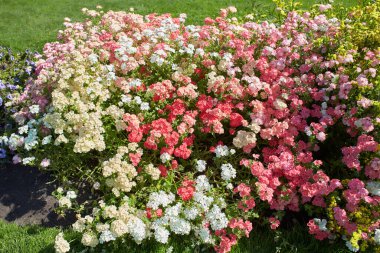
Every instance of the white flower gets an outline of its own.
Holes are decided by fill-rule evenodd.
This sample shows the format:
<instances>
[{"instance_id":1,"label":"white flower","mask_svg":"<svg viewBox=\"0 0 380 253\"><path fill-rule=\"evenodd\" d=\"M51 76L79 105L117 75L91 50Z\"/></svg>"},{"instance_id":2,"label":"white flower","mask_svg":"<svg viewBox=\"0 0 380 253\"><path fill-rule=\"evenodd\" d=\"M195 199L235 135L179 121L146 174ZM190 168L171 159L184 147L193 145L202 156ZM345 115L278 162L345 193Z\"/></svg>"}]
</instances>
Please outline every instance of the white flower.
<instances>
[{"instance_id":1,"label":"white flower","mask_svg":"<svg viewBox=\"0 0 380 253\"><path fill-rule=\"evenodd\" d=\"M93 186L94 189L97 190L100 188L100 183L99 182L95 182Z\"/></svg>"},{"instance_id":2,"label":"white flower","mask_svg":"<svg viewBox=\"0 0 380 253\"><path fill-rule=\"evenodd\" d=\"M316 218L315 217L314 221L321 231L328 231L327 226L326 228L327 222L327 220L325 219L321 219L323 220Z\"/></svg>"},{"instance_id":3,"label":"white flower","mask_svg":"<svg viewBox=\"0 0 380 253\"><path fill-rule=\"evenodd\" d=\"M282 100L280 99L276 99L274 103L273 104L275 108L279 110L287 108L287 104Z\"/></svg>"},{"instance_id":4,"label":"white flower","mask_svg":"<svg viewBox=\"0 0 380 253\"><path fill-rule=\"evenodd\" d=\"M348 249L352 252L358 252L359 250L359 248L353 247L353 246L350 241L346 241L346 245Z\"/></svg>"},{"instance_id":5,"label":"white flower","mask_svg":"<svg viewBox=\"0 0 380 253\"><path fill-rule=\"evenodd\" d=\"M150 109L149 103L145 102L142 102L140 105L140 109L144 111L145 110L146 111Z\"/></svg>"},{"instance_id":6,"label":"white flower","mask_svg":"<svg viewBox=\"0 0 380 253\"><path fill-rule=\"evenodd\" d=\"M61 207L65 207L70 208L72 205L70 198L66 197L61 197L58 201L59 206Z\"/></svg>"},{"instance_id":7,"label":"white flower","mask_svg":"<svg viewBox=\"0 0 380 253\"><path fill-rule=\"evenodd\" d=\"M310 127L305 127L305 130L304 130L307 136L311 136L312 135L312 131L311 131Z\"/></svg>"},{"instance_id":8,"label":"white flower","mask_svg":"<svg viewBox=\"0 0 380 253\"><path fill-rule=\"evenodd\" d=\"M165 163L171 160L172 159L171 155L165 152L160 155L160 160L161 158L162 163Z\"/></svg>"},{"instance_id":9,"label":"white flower","mask_svg":"<svg viewBox=\"0 0 380 253\"><path fill-rule=\"evenodd\" d=\"M204 175L200 175L200 177L199 175L195 181L196 182L196 186L195 186L197 191L200 192L205 191L209 191L211 188L211 186L206 176Z\"/></svg>"},{"instance_id":10,"label":"white flower","mask_svg":"<svg viewBox=\"0 0 380 253\"><path fill-rule=\"evenodd\" d=\"M141 98L139 96L135 96L137 97L134 97L134 102L138 104L141 104L142 102Z\"/></svg>"},{"instance_id":11,"label":"white flower","mask_svg":"<svg viewBox=\"0 0 380 253\"><path fill-rule=\"evenodd\" d=\"M32 163L35 159L35 157L28 157L23 159L22 158L22 162L24 165L28 165L32 164Z\"/></svg>"},{"instance_id":12,"label":"white flower","mask_svg":"<svg viewBox=\"0 0 380 253\"><path fill-rule=\"evenodd\" d=\"M165 253L173 253L173 248L174 250L173 246L171 246L167 248Z\"/></svg>"},{"instance_id":13,"label":"white flower","mask_svg":"<svg viewBox=\"0 0 380 253\"><path fill-rule=\"evenodd\" d=\"M66 193L66 197L70 199L74 199L78 196L77 195L74 191L69 191Z\"/></svg>"},{"instance_id":14,"label":"white flower","mask_svg":"<svg viewBox=\"0 0 380 253\"><path fill-rule=\"evenodd\" d=\"M187 235L189 234L191 230L191 226L189 222L181 218L173 217L171 217L170 220L170 228L173 233L183 235Z\"/></svg>"},{"instance_id":15,"label":"white flower","mask_svg":"<svg viewBox=\"0 0 380 253\"><path fill-rule=\"evenodd\" d=\"M139 244L140 243L146 238L146 226L144 222L138 218L137 217L134 217L130 218L127 224L129 234L130 234L135 241L135 242Z\"/></svg>"},{"instance_id":16,"label":"white flower","mask_svg":"<svg viewBox=\"0 0 380 253\"><path fill-rule=\"evenodd\" d=\"M75 232L79 232L82 233L85 229L86 227L85 222L86 222L84 218L79 218L72 226L72 227Z\"/></svg>"},{"instance_id":17,"label":"white flower","mask_svg":"<svg viewBox=\"0 0 380 253\"><path fill-rule=\"evenodd\" d=\"M142 82L140 79L135 79L131 81L130 80L129 85L131 87L137 87L141 86Z\"/></svg>"},{"instance_id":18,"label":"white flower","mask_svg":"<svg viewBox=\"0 0 380 253\"><path fill-rule=\"evenodd\" d=\"M24 137L20 136L16 134L12 133L8 140L8 147L12 150L16 150L17 148L18 147L22 146L24 142Z\"/></svg>"},{"instance_id":19,"label":"white flower","mask_svg":"<svg viewBox=\"0 0 380 253\"><path fill-rule=\"evenodd\" d=\"M161 172L159 169L152 164L148 164L145 168L146 173L147 173L151 176L153 180L158 180L160 178Z\"/></svg>"},{"instance_id":20,"label":"white flower","mask_svg":"<svg viewBox=\"0 0 380 253\"><path fill-rule=\"evenodd\" d=\"M216 205L214 205L210 211L206 213L206 218L210 223L211 227L215 232L215 230L219 230L227 227L228 223L228 220L225 214L222 212L221 211L220 207Z\"/></svg>"},{"instance_id":21,"label":"white flower","mask_svg":"<svg viewBox=\"0 0 380 253\"><path fill-rule=\"evenodd\" d=\"M158 226L155 230L154 234L156 241L160 242L161 243L165 244L169 241L168 240L170 234L168 230L161 226Z\"/></svg>"},{"instance_id":22,"label":"white flower","mask_svg":"<svg viewBox=\"0 0 380 253\"><path fill-rule=\"evenodd\" d=\"M375 232L374 240L376 244L380 245L380 229L376 229Z\"/></svg>"},{"instance_id":23,"label":"white flower","mask_svg":"<svg viewBox=\"0 0 380 253\"><path fill-rule=\"evenodd\" d=\"M222 173L221 171L221 176L223 180L228 181L231 179L236 177L236 171L231 164L227 163L229 164L223 164L221 167Z\"/></svg>"},{"instance_id":24,"label":"white flower","mask_svg":"<svg viewBox=\"0 0 380 253\"><path fill-rule=\"evenodd\" d=\"M155 52L157 53L152 54L150 58L150 62L152 63L156 63L159 66L163 65L163 64L165 61L166 60L157 54L158 51Z\"/></svg>"},{"instance_id":25,"label":"white flower","mask_svg":"<svg viewBox=\"0 0 380 253\"><path fill-rule=\"evenodd\" d=\"M35 114L39 113L40 109L39 105L33 105L29 107L29 109L30 113Z\"/></svg>"},{"instance_id":26,"label":"white flower","mask_svg":"<svg viewBox=\"0 0 380 253\"><path fill-rule=\"evenodd\" d=\"M120 237L127 233L128 232L128 228L127 224L123 221L118 219L119 220L115 220L111 223L110 230L116 237Z\"/></svg>"},{"instance_id":27,"label":"white flower","mask_svg":"<svg viewBox=\"0 0 380 253\"><path fill-rule=\"evenodd\" d=\"M110 229L110 225L108 224L99 223L94 227L96 227L96 231L100 233Z\"/></svg>"},{"instance_id":28,"label":"white flower","mask_svg":"<svg viewBox=\"0 0 380 253\"><path fill-rule=\"evenodd\" d=\"M50 143L51 143L52 137L51 135L47 136L42 139L42 145L46 145Z\"/></svg>"},{"instance_id":29,"label":"white flower","mask_svg":"<svg viewBox=\"0 0 380 253\"><path fill-rule=\"evenodd\" d=\"M200 172L202 172L206 170L206 168L207 162L203 160L198 160L196 164L196 170Z\"/></svg>"},{"instance_id":30,"label":"white flower","mask_svg":"<svg viewBox=\"0 0 380 253\"><path fill-rule=\"evenodd\" d=\"M121 101L124 103L130 103L131 101L131 97L126 95L122 95L121 97Z\"/></svg>"},{"instance_id":31,"label":"white flower","mask_svg":"<svg viewBox=\"0 0 380 253\"><path fill-rule=\"evenodd\" d=\"M19 135L20 134L24 134L28 132L28 125L24 125L24 126L18 128Z\"/></svg>"},{"instance_id":32,"label":"white flower","mask_svg":"<svg viewBox=\"0 0 380 253\"><path fill-rule=\"evenodd\" d=\"M99 240L100 244L104 244L102 243L107 242L111 241L116 240L116 238L112 233L110 230L104 230L100 235Z\"/></svg>"},{"instance_id":33,"label":"white flower","mask_svg":"<svg viewBox=\"0 0 380 253\"><path fill-rule=\"evenodd\" d=\"M380 182L370 181L371 182L367 182L367 187L366 187L370 194L377 196L380 196Z\"/></svg>"},{"instance_id":34,"label":"white flower","mask_svg":"<svg viewBox=\"0 0 380 253\"><path fill-rule=\"evenodd\" d=\"M85 232L82 237L81 242L84 246L92 247L93 248L97 246L99 242L99 241L94 233L90 232Z\"/></svg>"},{"instance_id":35,"label":"white flower","mask_svg":"<svg viewBox=\"0 0 380 253\"><path fill-rule=\"evenodd\" d=\"M222 146L223 145L218 145L215 149L215 154L217 158L225 156L228 156L229 154L229 150L227 146L226 145Z\"/></svg>"},{"instance_id":36,"label":"white flower","mask_svg":"<svg viewBox=\"0 0 380 253\"><path fill-rule=\"evenodd\" d=\"M207 243L212 243L212 239L209 229L202 226L203 227L201 227L195 231L196 235L200 238L202 242Z\"/></svg>"},{"instance_id":37,"label":"white flower","mask_svg":"<svg viewBox=\"0 0 380 253\"><path fill-rule=\"evenodd\" d=\"M179 216L179 215L181 211L182 205L181 203L177 203L176 205L166 208L165 213L166 216L169 217L175 217Z\"/></svg>"},{"instance_id":38,"label":"white flower","mask_svg":"<svg viewBox=\"0 0 380 253\"><path fill-rule=\"evenodd\" d=\"M89 55L88 58L91 63L94 64L97 62L98 62L98 56L95 54L93 53Z\"/></svg>"},{"instance_id":39,"label":"white flower","mask_svg":"<svg viewBox=\"0 0 380 253\"><path fill-rule=\"evenodd\" d=\"M160 206L165 207L172 203L175 199L175 195L172 193L168 193L168 194L163 191L158 191L160 192L154 192L149 195L149 199L147 205L147 207L157 210L159 207Z\"/></svg>"},{"instance_id":40,"label":"white flower","mask_svg":"<svg viewBox=\"0 0 380 253\"><path fill-rule=\"evenodd\" d=\"M56 253L62 253L69 252L70 248L70 246L68 242L64 239L63 234L64 233L59 233L55 238L55 242L54 246Z\"/></svg>"},{"instance_id":41,"label":"white flower","mask_svg":"<svg viewBox=\"0 0 380 253\"><path fill-rule=\"evenodd\" d=\"M114 72L110 72L108 73L106 78L108 79L106 80L115 80L116 78L116 74Z\"/></svg>"},{"instance_id":42,"label":"white flower","mask_svg":"<svg viewBox=\"0 0 380 253\"><path fill-rule=\"evenodd\" d=\"M199 212L197 208L196 207L192 207L190 208L186 208L184 211L185 218L189 220L193 220L196 219L199 214Z\"/></svg>"},{"instance_id":43,"label":"white flower","mask_svg":"<svg viewBox=\"0 0 380 253\"><path fill-rule=\"evenodd\" d=\"M214 198L213 197L209 197L200 192L195 192L193 198L200 206L203 210L204 211L208 211L210 207L214 200Z\"/></svg>"}]
</instances>

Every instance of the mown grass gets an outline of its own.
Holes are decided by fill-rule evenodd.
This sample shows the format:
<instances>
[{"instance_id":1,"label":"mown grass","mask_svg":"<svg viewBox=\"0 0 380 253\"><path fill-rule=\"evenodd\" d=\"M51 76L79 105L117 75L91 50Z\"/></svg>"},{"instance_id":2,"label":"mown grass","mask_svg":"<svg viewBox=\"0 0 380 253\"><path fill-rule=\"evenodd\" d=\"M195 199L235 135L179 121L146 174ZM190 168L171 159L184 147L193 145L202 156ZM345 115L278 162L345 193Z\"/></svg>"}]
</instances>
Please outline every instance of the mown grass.
<instances>
[{"instance_id":1,"label":"mown grass","mask_svg":"<svg viewBox=\"0 0 380 253\"><path fill-rule=\"evenodd\" d=\"M40 51L45 43L54 41L58 30L63 28L62 24L64 17L69 17L74 20L78 20L82 17L81 8L85 7L94 9L97 4L101 4L105 10L127 10L133 7L137 13L144 14L155 12L158 13L171 13L174 15L181 13L188 13L188 24L193 23L200 24L208 16L215 17L218 13L219 9L225 7L232 5L237 7L240 15L244 15L258 9L268 11L274 11L274 6L270 0L162 0L108 0L104 1L96 0L88 0L84 1L72 0L0 0L0 45L8 46L16 50L23 50L27 48ZM336 0L335 3L341 3L345 5L353 5L360 0ZM320 2L320 0L300 0L305 7L309 7L313 4Z\"/></svg>"},{"instance_id":2,"label":"mown grass","mask_svg":"<svg viewBox=\"0 0 380 253\"><path fill-rule=\"evenodd\" d=\"M299 224L295 224L292 228L279 230L275 232L261 229L256 229L250 234L251 238L241 240L238 245L233 248L232 253L311 253L348 253L349 251L341 244L331 244L328 242L320 242L308 235L306 229ZM0 252L9 253L47 253L54 252L54 237L59 233L59 228L45 228L38 226L19 226L15 224L7 223L0 221ZM166 253L168 250L167 246L164 246L157 243L151 242L140 245L126 241L111 249L106 249L101 252L124 253ZM172 251L174 253L212 252L212 249L202 248L189 245L184 245L180 239L174 239ZM73 233L69 234L69 241L76 237ZM78 248L76 252L80 252Z\"/></svg>"}]
</instances>

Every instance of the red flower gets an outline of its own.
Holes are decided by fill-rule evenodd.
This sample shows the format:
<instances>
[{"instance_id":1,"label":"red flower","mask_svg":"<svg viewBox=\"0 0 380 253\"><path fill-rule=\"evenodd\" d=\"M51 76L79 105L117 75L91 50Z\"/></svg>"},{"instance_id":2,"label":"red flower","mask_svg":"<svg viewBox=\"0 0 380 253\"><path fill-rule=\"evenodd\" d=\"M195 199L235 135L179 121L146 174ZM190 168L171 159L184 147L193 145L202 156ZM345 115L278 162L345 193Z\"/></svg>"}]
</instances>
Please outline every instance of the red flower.
<instances>
[{"instance_id":1,"label":"red flower","mask_svg":"<svg viewBox=\"0 0 380 253\"><path fill-rule=\"evenodd\" d=\"M230 126L233 127L238 127L242 125L242 122L244 119L240 114L236 113L231 113L230 118Z\"/></svg>"},{"instance_id":2,"label":"red flower","mask_svg":"<svg viewBox=\"0 0 380 253\"><path fill-rule=\"evenodd\" d=\"M167 168L165 166L161 165L158 166L160 167L158 167L161 173L161 176L166 177L167 175Z\"/></svg>"},{"instance_id":3,"label":"red flower","mask_svg":"<svg viewBox=\"0 0 380 253\"><path fill-rule=\"evenodd\" d=\"M183 201L187 201L191 199L192 198L195 191L194 185L194 181L190 180L186 180L182 182L182 186L178 188L177 193L181 198Z\"/></svg>"},{"instance_id":4,"label":"red flower","mask_svg":"<svg viewBox=\"0 0 380 253\"><path fill-rule=\"evenodd\" d=\"M183 201L187 201L191 199L194 193L194 188L192 187L180 187L179 189L178 187L177 193L181 198Z\"/></svg>"}]
</instances>

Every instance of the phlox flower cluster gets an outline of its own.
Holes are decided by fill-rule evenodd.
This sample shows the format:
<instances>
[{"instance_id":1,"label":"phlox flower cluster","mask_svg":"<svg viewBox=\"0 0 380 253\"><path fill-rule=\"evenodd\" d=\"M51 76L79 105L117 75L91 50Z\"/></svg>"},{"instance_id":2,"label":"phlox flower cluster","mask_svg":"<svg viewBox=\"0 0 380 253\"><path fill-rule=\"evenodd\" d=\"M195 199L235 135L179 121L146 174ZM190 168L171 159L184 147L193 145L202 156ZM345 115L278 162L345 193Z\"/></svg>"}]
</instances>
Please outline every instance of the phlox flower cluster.
<instances>
[{"instance_id":1,"label":"phlox flower cluster","mask_svg":"<svg viewBox=\"0 0 380 253\"><path fill-rule=\"evenodd\" d=\"M38 53L33 53L28 50L24 52L14 53L11 49L2 47L0 45L0 124L0 136L14 132L16 125L10 116L18 110L20 109L18 102L21 98L22 93L26 85L34 75L35 67L35 61L38 57ZM7 158L7 138L0 138L0 159L4 159ZM36 112L39 109L34 107L32 111Z\"/></svg>"},{"instance_id":2,"label":"phlox flower cluster","mask_svg":"<svg viewBox=\"0 0 380 253\"><path fill-rule=\"evenodd\" d=\"M59 42L45 44L43 56L37 63L36 80L28 86L20 100L21 109L12 114L19 130L6 137L9 148L19 153L12 159L16 163L38 165L58 172L57 176L73 183L85 177L97 197L91 204L78 211L78 218L73 227L81 236L83 246L95 248L121 238L129 238L139 244L151 238L162 244L170 244L172 237L195 238L198 244L208 244L218 252L229 252L241 237L248 237L255 224L266 224L273 230L280 226L282 212L307 210L313 215L307 225L310 233L320 240L343 238L351 250L378 247L380 230L380 189L379 118L374 117L372 108L376 103L372 89L377 89L380 51L372 48L352 48L344 52L339 48L343 34L342 22L330 12L331 6L323 5L313 12L292 11L277 23L259 22L228 17L237 10L233 6L221 10L219 17L205 19L204 26L185 25L186 14L176 17L152 14L144 16L132 13L83 9L89 18L80 24L65 20L65 30L59 32ZM61 194L61 209L73 208L74 193ZM61 234L56 241L56 251L65 252L67 246ZM352 71L354 66L362 71Z\"/></svg>"}]
</instances>

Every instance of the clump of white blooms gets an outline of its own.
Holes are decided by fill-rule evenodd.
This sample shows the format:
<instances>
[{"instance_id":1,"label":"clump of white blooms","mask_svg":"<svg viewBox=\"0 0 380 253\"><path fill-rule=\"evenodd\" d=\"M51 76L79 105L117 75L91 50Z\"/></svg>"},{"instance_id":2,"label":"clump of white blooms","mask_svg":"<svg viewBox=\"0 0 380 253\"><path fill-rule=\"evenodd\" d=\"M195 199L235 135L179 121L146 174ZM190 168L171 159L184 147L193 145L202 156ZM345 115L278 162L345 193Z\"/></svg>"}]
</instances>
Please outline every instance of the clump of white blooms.
<instances>
[{"instance_id":1,"label":"clump of white blooms","mask_svg":"<svg viewBox=\"0 0 380 253\"><path fill-rule=\"evenodd\" d=\"M218 145L215 149L215 151L214 151L217 158L224 157L224 156L228 156L230 154L229 149L226 145Z\"/></svg>"},{"instance_id":2,"label":"clump of white blooms","mask_svg":"<svg viewBox=\"0 0 380 253\"><path fill-rule=\"evenodd\" d=\"M146 237L146 228L147 230L145 223L140 219L136 217L132 217L128 222L127 225L128 231L136 243L141 243Z\"/></svg>"},{"instance_id":3,"label":"clump of white blooms","mask_svg":"<svg viewBox=\"0 0 380 253\"><path fill-rule=\"evenodd\" d=\"M164 153L160 155L160 160L161 158L162 163L165 163L171 160L172 159L171 155L165 152Z\"/></svg>"},{"instance_id":4,"label":"clump of white blooms","mask_svg":"<svg viewBox=\"0 0 380 253\"><path fill-rule=\"evenodd\" d=\"M61 231L55 238L55 242L54 246L56 253L62 253L69 252L70 248L70 246L68 242L64 239L63 234Z\"/></svg>"},{"instance_id":5,"label":"clump of white blooms","mask_svg":"<svg viewBox=\"0 0 380 253\"><path fill-rule=\"evenodd\" d=\"M229 164L223 164L221 167L221 176L223 180L228 181L236 177L236 171L231 164L227 163Z\"/></svg>"},{"instance_id":6,"label":"clump of white blooms","mask_svg":"<svg viewBox=\"0 0 380 253\"><path fill-rule=\"evenodd\" d=\"M368 181L366 187L369 193L376 196L380 196L380 182L370 181L369 183Z\"/></svg>"},{"instance_id":7,"label":"clump of white blooms","mask_svg":"<svg viewBox=\"0 0 380 253\"><path fill-rule=\"evenodd\" d=\"M209 191L211 188L211 186L208 179L206 175L201 175L197 177L195 182L196 184L196 189L198 192L205 191Z\"/></svg>"},{"instance_id":8,"label":"clump of white blooms","mask_svg":"<svg viewBox=\"0 0 380 253\"><path fill-rule=\"evenodd\" d=\"M228 223L228 220L225 214L226 213L223 213L218 205L213 205L213 206L210 211L209 210L206 214L206 218L210 223L211 228L215 231L218 230L220 230L227 227Z\"/></svg>"},{"instance_id":9,"label":"clump of white blooms","mask_svg":"<svg viewBox=\"0 0 380 253\"><path fill-rule=\"evenodd\" d=\"M376 244L380 245L380 229L376 229L375 232L374 240Z\"/></svg>"},{"instance_id":10,"label":"clump of white blooms","mask_svg":"<svg viewBox=\"0 0 380 253\"><path fill-rule=\"evenodd\" d=\"M199 172L204 172L206 170L207 162L203 160L197 160L196 165L196 170Z\"/></svg>"},{"instance_id":11,"label":"clump of white blooms","mask_svg":"<svg viewBox=\"0 0 380 253\"><path fill-rule=\"evenodd\" d=\"M157 241L161 243L166 244L168 241L170 233L167 229L161 226L158 226L154 231L154 236Z\"/></svg>"},{"instance_id":12,"label":"clump of white blooms","mask_svg":"<svg viewBox=\"0 0 380 253\"><path fill-rule=\"evenodd\" d=\"M147 207L151 208L155 210L159 208L161 205L161 207L165 207L172 203L175 199L175 195L172 193L167 193L163 191L158 191L160 192L154 192L149 195L149 199L147 205Z\"/></svg>"},{"instance_id":13,"label":"clump of white blooms","mask_svg":"<svg viewBox=\"0 0 380 253\"><path fill-rule=\"evenodd\" d=\"M99 243L102 244L106 242L112 241L117 239L116 238L114 234L109 230L105 230L101 232L99 239Z\"/></svg>"},{"instance_id":14,"label":"clump of white blooms","mask_svg":"<svg viewBox=\"0 0 380 253\"><path fill-rule=\"evenodd\" d=\"M97 237L94 233L90 232L87 232L83 234L81 241L82 244L86 246L94 248L95 247L99 244L99 241Z\"/></svg>"}]
</instances>

